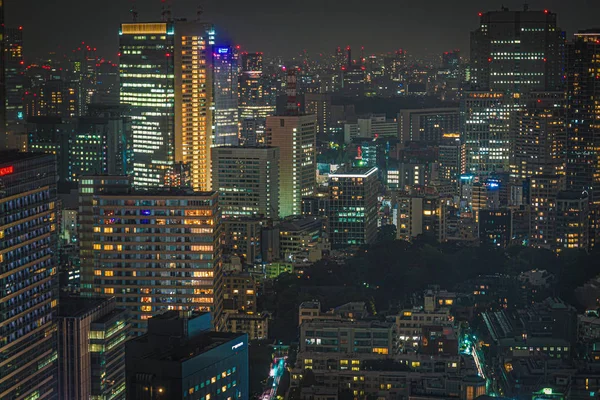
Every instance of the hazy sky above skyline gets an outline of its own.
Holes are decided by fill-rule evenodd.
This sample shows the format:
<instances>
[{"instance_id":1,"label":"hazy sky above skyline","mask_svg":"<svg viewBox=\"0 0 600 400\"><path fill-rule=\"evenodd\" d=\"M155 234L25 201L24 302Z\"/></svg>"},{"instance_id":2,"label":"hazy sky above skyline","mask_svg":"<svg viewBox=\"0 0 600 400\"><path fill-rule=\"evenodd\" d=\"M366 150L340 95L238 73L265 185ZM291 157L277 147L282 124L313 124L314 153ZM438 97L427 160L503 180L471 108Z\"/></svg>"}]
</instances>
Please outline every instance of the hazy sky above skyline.
<instances>
[{"instance_id":1,"label":"hazy sky above skyline","mask_svg":"<svg viewBox=\"0 0 600 400\"><path fill-rule=\"evenodd\" d=\"M173 16L195 18L198 5L202 4L205 10L204 19L217 25L217 35L226 32L233 42L248 51L263 51L268 55L292 56L305 49L312 53L321 52L333 52L336 47L350 45L357 49L363 44L367 54L391 51L401 47L417 55L433 54L458 47L467 56L469 51L469 32L478 26L478 12L498 9L503 5L512 9L522 9L524 1L456 0L423 0L417 1L395 0L314 0L292 1L270 0L203 0L171 0ZM115 60L118 47L118 23L130 21L131 0L5 0L6 26L24 26L24 52L27 59L61 49L71 50L83 41L98 48L100 55ZM530 9L548 9L558 14L559 26L570 35L577 30L600 25L600 0L533 0L528 2ZM136 0L135 4L139 14L139 20L160 20L161 0Z\"/></svg>"}]
</instances>

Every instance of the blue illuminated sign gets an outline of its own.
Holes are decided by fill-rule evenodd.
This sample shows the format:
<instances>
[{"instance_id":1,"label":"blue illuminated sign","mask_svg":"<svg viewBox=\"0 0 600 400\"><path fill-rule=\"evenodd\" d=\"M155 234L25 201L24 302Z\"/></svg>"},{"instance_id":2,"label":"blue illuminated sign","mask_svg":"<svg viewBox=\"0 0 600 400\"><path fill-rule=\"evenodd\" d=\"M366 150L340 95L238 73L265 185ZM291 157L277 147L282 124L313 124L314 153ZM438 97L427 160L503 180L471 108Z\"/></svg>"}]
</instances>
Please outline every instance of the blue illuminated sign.
<instances>
[{"instance_id":1,"label":"blue illuminated sign","mask_svg":"<svg viewBox=\"0 0 600 400\"><path fill-rule=\"evenodd\" d=\"M217 48L217 52L220 54L228 54L229 52L229 48L225 47L220 47L222 48Z\"/></svg>"}]
</instances>

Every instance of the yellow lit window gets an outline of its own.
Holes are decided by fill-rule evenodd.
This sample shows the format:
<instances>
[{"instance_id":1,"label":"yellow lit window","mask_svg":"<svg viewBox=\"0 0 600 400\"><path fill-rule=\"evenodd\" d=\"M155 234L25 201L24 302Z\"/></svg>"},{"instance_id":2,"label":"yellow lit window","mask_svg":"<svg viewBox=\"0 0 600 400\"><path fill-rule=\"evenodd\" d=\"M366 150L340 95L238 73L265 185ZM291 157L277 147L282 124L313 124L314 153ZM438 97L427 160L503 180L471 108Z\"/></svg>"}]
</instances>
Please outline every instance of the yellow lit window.
<instances>
[{"instance_id":1,"label":"yellow lit window","mask_svg":"<svg viewBox=\"0 0 600 400\"><path fill-rule=\"evenodd\" d=\"M96 276L100 276L102 275L102 271L100 270L94 270L94 275Z\"/></svg>"},{"instance_id":2,"label":"yellow lit window","mask_svg":"<svg viewBox=\"0 0 600 400\"><path fill-rule=\"evenodd\" d=\"M106 271L105 272L105 276L113 276L114 272L113 274L113 271L108 270Z\"/></svg>"},{"instance_id":3,"label":"yellow lit window","mask_svg":"<svg viewBox=\"0 0 600 400\"><path fill-rule=\"evenodd\" d=\"M94 244L93 247L94 250L101 250L101 245L99 244Z\"/></svg>"},{"instance_id":4,"label":"yellow lit window","mask_svg":"<svg viewBox=\"0 0 600 400\"><path fill-rule=\"evenodd\" d=\"M114 294L114 288L105 288L104 291L104 293L109 294Z\"/></svg>"},{"instance_id":5,"label":"yellow lit window","mask_svg":"<svg viewBox=\"0 0 600 400\"><path fill-rule=\"evenodd\" d=\"M114 246L112 245L107 244L105 245L104 246L104 250L113 250L114 248Z\"/></svg>"}]
</instances>

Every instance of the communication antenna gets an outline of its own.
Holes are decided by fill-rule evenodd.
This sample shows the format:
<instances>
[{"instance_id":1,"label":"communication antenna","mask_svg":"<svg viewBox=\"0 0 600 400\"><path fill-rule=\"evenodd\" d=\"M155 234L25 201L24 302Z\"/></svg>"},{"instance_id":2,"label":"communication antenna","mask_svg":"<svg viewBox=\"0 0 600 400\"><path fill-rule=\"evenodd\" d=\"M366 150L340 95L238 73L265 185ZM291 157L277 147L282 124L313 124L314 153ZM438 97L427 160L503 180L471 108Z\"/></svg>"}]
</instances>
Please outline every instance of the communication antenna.
<instances>
[{"instance_id":1,"label":"communication antenna","mask_svg":"<svg viewBox=\"0 0 600 400\"><path fill-rule=\"evenodd\" d=\"M137 22L138 18L138 12L134 0L132 0L132 5L129 11L131 15L133 22Z\"/></svg>"}]
</instances>

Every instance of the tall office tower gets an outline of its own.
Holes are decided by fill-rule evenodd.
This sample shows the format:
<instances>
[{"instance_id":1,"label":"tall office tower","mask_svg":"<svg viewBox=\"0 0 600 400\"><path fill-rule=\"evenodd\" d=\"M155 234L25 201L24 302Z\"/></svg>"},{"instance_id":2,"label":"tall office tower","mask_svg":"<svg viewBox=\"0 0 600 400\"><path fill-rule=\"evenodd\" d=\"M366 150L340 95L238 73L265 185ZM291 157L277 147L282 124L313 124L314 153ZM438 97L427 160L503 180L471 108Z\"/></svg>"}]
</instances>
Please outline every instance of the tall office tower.
<instances>
[{"instance_id":1,"label":"tall office tower","mask_svg":"<svg viewBox=\"0 0 600 400\"><path fill-rule=\"evenodd\" d=\"M37 398L57 399L56 377L57 365L56 309L58 301L58 275L56 257L56 248L58 236L58 226L56 186L56 166L55 155L9 152L0 152L0 252L0 307L2 314L0 329L0 399Z\"/></svg>"},{"instance_id":2,"label":"tall office tower","mask_svg":"<svg viewBox=\"0 0 600 400\"><path fill-rule=\"evenodd\" d=\"M460 49L456 49L452 51L447 51L442 54L442 68L455 71L459 70L460 62Z\"/></svg>"},{"instance_id":3,"label":"tall office tower","mask_svg":"<svg viewBox=\"0 0 600 400\"><path fill-rule=\"evenodd\" d=\"M131 122L129 118L124 116L125 110L119 106L104 106L93 104L88 106L88 115L84 117L72 118L46 117L30 117L26 126L28 137L28 147L30 151L48 153L57 155L58 163L58 174L59 182L77 182L80 176L88 174L127 174L131 168Z\"/></svg>"},{"instance_id":4,"label":"tall office tower","mask_svg":"<svg viewBox=\"0 0 600 400\"><path fill-rule=\"evenodd\" d=\"M368 169L350 168L343 172L334 173L329 176L329 213L328 218L330 239L333 247L343 247L373 243L376 239L377 233L377 211L378 175L376 167Z\"/></svg>"},{"instance_id":5,"label":"tall office tower","mask_svg":"<svg viewBox=\"0 0 600 400\"><path fill-rule=\"evenodd\" d=\"M541 97L528 101L523 110L516 111L513 116L513 121L511 125L510 144L511 148L510 155L510 171L511 177L520 183L529 177L536 175L559 174L564 176L566 159L565 155L566 147L564 92L555 92L553 93L540 93Z\"/></svg>"},{"instance_id":6,"label":"tall office tower","mask_svg":"<svg viewBox=\"0 0 600 400\"><path fill-rule=\"evenodd\" d=\"M119 105L119 68L118 64L102 59L99 63L97 68L96 87L91 100L91 104L115 105ZM88 106L88 112L89 110L89 104Z\"/></svg>"},{"instance_id":7,"label":"tall office tower","mask_svg":"<svg viewBox=\"0 0 600 400\"><path fill-rule=\"evenodd\" d=\"M41 116L70 117L80 116L78 82L65 81L60 79L51 79L38 86L26 91L23 98L24 109L26 118Z\"/></svg>"},{"instance_id":8,"label":"tall office tower","mask_svg":"<svg viewBox=\"0 0 600 400\"><path fill-rule=\"evenodd\" d=\"M240 126L240 135L239 139L240 145L253 147L259 145L265 145L266 141L265 134L265 124L266 119L258 118L246 118L241 121Z\"/></svg>"},{"instance_id":9,"label":"tall office tower","mask_svg":"<svg viewBox=\"0 0 600 400\"><path fill-rule=\"evenodd\" d=\"M460 132L460 113L458 108L434 108L430 109L409 109L401 110L398 115L399 133L399 137L402 145L409 141L424 141L434 143L439 143L446 134L456 133Z\"/></svg>"},{"instance_id":10,"label":"tall office tower","mask_svg":"<svg viewBox=\"0 0 600 400\"><path fill-rule=\"evenodd\" d=\"M17 28L5 28L5 34L4 38L5 44L5 51L4 55L5 59L6 99L6 114L7 132L10 141L10 136L24 132L24 118L23 98L25 83L25 67L23 57L23 30L21 26Z\"/></svg>"},{"instance_id":11,"label":"tall office tower","mask_svg":"<svg viewBox=\"0 0 600 400\"><path fill-rule=\"evenodd\" d=\"M210 186L210 149L212 142L213 113L211 108L213 99L212 48L214 41L214 30L209 26L198 21L191 22L178 20L173 22L127 23L121 25L120 38L120 103L130 105L133 126L134 184L140 187L162 186L168 183L176 162L190 163L193 190L208 190Z\"/></svg>"},{"instance_id":12,"label":"tall office tower","mask_svg":"<svg viewBox=\"0 0 600 400\"><path fill-rule=\"evenodd\" d=\"M214 130L215 128L213 144L217 146L236 146L239 144L238 105L238 55L234 48L230 46L216 46L213 55L214 91Z\"/></svg>"},{"instance_id":13,"label":"tall office tower","mask_svg":"<svg viewBox=\"0 0 600 400\"><path fill-rule=\"evenodd\" d=\"M510 127L510 109L507 105L506 96L500 92L465 92L461 101L461 142L464 143L466 156L465 163L465 172L485 176L497 171L508 170L510 145L509 137Z\"/></svg>"},{"instance_id":14,"label":"tall office tower","mask_svg":"<svg viewBox=\"0 0 600 400\"><path fill-rule=\"evenodd\" d=\"M305 109L308 114L315 114L317 117L317 135L325 135L331 133L330 129L332 110L332 95L329 93L307 93L304 95Z\"/></svg>"},{"instance_id":15,"label":"tall office tower","mask_svg":"<svg viewBox=\"0 0 600 400\"><path fill-rule=\"evenodd\" d=\"M316 188L316 115L282 115L266 117L266 131L268 144L275 147L279 147L280 154L280 199L279 214L281 218L293 215L300 215L302 198L313 194Z\"/></svg>"},{"instance_id":16,"label":"tall office tower","mask_svg":"<svg viewBox=\"0 0 600 400\"><path fill-rule=\"evenodd\" d=\"M80 211L79 215L81 268L82 278L81 293L88 296L98 294L116 296L118 307L126 308L131 318L133 333L137 334L145 332L147 319L166 310L186 310L215 311L216 282L220 269L220 221L221 217L216 192L195 192L178 189L149 191L145 190L131 190L128 177L94 176L80 180Z\"/></svg>"},{"instance_id":17,"label":"tall office tower","mask_svg":"<svg viewBox=\"0 0 600 400\"><path fill-rule=\"evenodd\" d=\"M438 147L438 177L442 182L451 183L453 186L458 187L458 180L460 175L464 173L463 164L463 147L458 137L448 137L444 139Z\"/></svg>"},{"instance_id":18,"label":"tall office tower","mask_svg":"<svg viewBox=\"0 0 600 400\"><path fill-rule=\"evenodd\" d=\"M471 82L476 90L505 91L511 93L522 93L534 90L563 90L565 33L557 26L557 15L547 10L529 11L526 5L524 11L509 11L506 7L499 11L492 11L480 14L480 27L471 34Z\"/></svg>"},{"instance_id":19,"label":"tall office tower","mask_svg":"<svg viewBox=\"0 0 600 400\"><path fill-rule=\"evenodd\" d=\"M5 69L5 34L4 9L3 0L0 0L0 150L7 148L8 140L6 133L6 92Z\"/></svg>"},{"instance_id":20,"label":"tall office tower","mask_svg":"<svg viewBox=\"0 0 600 400\"><path fill-rule=\"evenodd\" d=\"M99 61L96 48L82 42L81 45L74 49L69 57L70 65L69 71L71 74L70 79L77 84L78 104L79 115L84 115L87 110L87 105L91 103L96 92L97 76Z\"/></svg>"},{"instance_id":21,"label":"tall office tower","mask_svg":"<svg viewBox=\"0 0 600 400\"><path fill-rule=\"evenodd\" d=\"M243 53L241 56L241 72L239 76L238 106L241 125L240 137L243 144L252 146L257 145L266 144L265 131L266 117L275 113L275 104L269 99L270 87L266 73L265 75L262 53Z\"/></svg>"},{"instance_id":22,"label":"tall office tower","mask_svg":"<svg viewBox=\"0 0 600 400\"><path fill-rule=\"evenodd\" d=\"M565 177L557 175L537 175L530 178L530 183L529 204L531 205L530 222L530 246L550 249L554 249L556 241L556 223L557 197L559 192L565 190Z\"/></svg>"},{"instance_id":23,"label":"tall office tower","mask_svg":"<svg viewBox=\"0 0 600 400\"><path fill-rule=\"evenodd\" d=\"M560 191L557 196L555 224L556 222L556 251L559 252L565 249L578 249L587 250L589 247L589 226L590 214L588 194L584 192Z\"/></svg>"},{"instance_id":24,"label":"tall office tower","mask_svg":"<svg viewBox=\"0 0 600 400\"><path fill-rule=\"evenodd\" d=\"M279 215L279 168L280 160L278 148L265 146L261 147L250 147L229 146L212 148L212 186L219 194L219 202L223 217L262 216L277 219Z\"/></svg>"},{"instance_id":25,"label":"tall office tower","mask_svg":"<svg viewBox=\"0 0 600 400\"><path fill-rule=\"evenodd\" d=\"M114 297L109 298L61 297L57 320L59 339L58 343L59 355L58 387L61 399L125 399L125 343L128 338L129 328L126 311L115 307L116 303Z\"/></svg>"},{"instance_id":26,"label":"tall office tower","mask_svg":"<svg viewBox=\"0 0 600 400\"><path fill-rule=\"evenodd\" d=\"M567 147L567 161L566 172L568 189L575 191L587 191L589 195L589 201L594 205L600 204L600 108L599 104L600 92L600 71L597 66L600 61L600 29L580 31L567 46Z\"/></svg>"},{"instance_id":27,"label":"tall office tower","mask_svg":"<svg viewBox=\"0 0 600 400\"><path fill-rule=\"evenodd\" d=\"M567 47L567 120L566 124L567 140L567 163L566 167L567 189L576 192L587 191L591 214L589 243L591 248L595 247L599 241L600 229L600 110L599 102L600 94L600 71L597 66L600 61L600 29L579 31Z\"/></svg>"}]
</instances>

